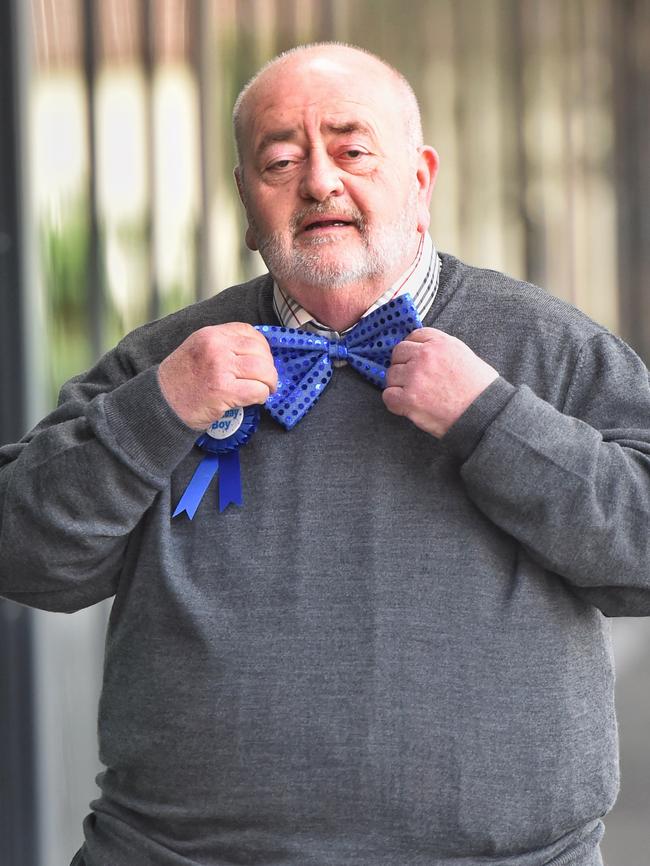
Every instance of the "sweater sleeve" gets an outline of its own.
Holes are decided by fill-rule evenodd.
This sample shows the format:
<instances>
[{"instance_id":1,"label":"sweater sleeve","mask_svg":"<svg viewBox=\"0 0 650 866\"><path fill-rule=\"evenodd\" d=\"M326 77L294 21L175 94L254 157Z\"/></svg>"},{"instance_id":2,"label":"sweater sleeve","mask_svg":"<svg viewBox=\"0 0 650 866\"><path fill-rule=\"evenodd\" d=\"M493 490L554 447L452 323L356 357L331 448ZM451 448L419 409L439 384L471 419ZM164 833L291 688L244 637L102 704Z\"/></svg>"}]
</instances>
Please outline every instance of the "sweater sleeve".
<instances>
[{"instance_id":1,"label":"sweater sleeve","mask_svg":"<svg viewBox=\"0 0 650 866\"><path fill-rule=\"evenodd\" d=\"M155 365L137 372L129 368L118 347L102 359L92 371L69 382L62 390L58 408L20 442L0 449L0 595L35 608L70 612L95 603L115 593L129 535L166 484L173 469L191 448L197 434L180 420L166 402L160 390Z\"/></svg>"},{"instance_id":2,"label":"sweater sleeve","mask_svg":"<svg viewBox=\"0 0 650 866\"><path fill-rule=\"evenodd\" d=\"M629 347L610 333L598 333L582 346L561 411L544 401L525 385L514 387L501 378L488 388L445 435L441 441L461 459L460 473L470 498L496 525L518 540L538 563L568 581L576 594L600 608L608 616L650 616L650 387L647 368Z\"/></svg>"}]
</instances>

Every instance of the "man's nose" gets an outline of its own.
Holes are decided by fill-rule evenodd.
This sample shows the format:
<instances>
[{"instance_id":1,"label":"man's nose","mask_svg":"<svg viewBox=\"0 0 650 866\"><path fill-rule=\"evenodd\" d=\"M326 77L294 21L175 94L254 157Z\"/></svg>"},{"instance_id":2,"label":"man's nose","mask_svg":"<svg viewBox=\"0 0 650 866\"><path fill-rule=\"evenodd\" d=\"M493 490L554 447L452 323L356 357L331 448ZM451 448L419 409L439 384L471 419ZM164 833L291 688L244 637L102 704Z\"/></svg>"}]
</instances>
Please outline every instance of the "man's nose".
<instances>
[{"instance_id":1,"label":"man's nose","mask_svg":"<svg viewBox=\"0 0 650 866\"><path fill-rule=\"evenodd\" d=\"M321 202L327 200L330 196L342 194L344 188L339 168L329 155L315 149L310 154L304 165L303 173L300 184L300 192L303 197Z\"/></svg>"}]
</instances>

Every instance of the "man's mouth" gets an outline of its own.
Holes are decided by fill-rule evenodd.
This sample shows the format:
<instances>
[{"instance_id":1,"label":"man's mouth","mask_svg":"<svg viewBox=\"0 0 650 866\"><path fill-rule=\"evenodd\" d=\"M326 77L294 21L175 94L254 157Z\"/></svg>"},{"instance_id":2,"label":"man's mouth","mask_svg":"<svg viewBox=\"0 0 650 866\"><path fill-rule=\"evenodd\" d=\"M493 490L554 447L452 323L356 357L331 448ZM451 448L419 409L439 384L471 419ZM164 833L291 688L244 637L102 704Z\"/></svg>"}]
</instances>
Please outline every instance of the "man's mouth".
<instances>
[{"instance_id":1,"label":"man's mouth","mask_svg":"<svg viewBox=\"0 0 650 866\"><path fill-rule=\"evenodd\" d=\"M316 219L307 219L301 227L300 231L305 232L311 232L319 230L323 230L353 226L355 224L350 220L331 218L318 218Z\"/></svg>"}]
</instances>

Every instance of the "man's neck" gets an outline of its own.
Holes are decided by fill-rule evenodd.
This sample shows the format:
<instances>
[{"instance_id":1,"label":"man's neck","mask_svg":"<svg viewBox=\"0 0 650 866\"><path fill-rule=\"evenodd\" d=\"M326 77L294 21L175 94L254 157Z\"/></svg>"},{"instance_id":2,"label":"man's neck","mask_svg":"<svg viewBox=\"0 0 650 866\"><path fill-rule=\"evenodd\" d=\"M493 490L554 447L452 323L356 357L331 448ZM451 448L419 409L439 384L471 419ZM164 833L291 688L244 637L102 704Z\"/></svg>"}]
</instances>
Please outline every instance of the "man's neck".
<instances>
[{"instance_id":1,"label":"man's neck","mask_svg":"<svg viewBox=\"0 0 650 866\"><path fill-rule=\"evenodd\" d=\"M389 283L369 291L366 287L352 286L325 289L310 287L299 287L288 292L316 321L337 332L341 332L357 323L368 309L387 287Z\"/></svg>"}]
</instances>

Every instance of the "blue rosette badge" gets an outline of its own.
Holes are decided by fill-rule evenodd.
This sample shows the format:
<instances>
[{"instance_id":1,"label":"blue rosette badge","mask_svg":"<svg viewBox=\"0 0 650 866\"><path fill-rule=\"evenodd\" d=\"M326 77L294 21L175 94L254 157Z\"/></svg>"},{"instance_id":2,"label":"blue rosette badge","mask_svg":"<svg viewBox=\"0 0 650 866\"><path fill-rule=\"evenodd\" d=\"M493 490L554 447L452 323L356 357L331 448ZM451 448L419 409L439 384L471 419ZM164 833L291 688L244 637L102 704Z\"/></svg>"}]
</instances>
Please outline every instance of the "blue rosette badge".
<instances>
[{"instance_id":1,"label":"blue rosette badge","mask_svg":"<svg viewBox=\"0 0 650 866\"><path fill-rule=\"evenodd\" d=\"M260 411L258 405L244 408L239 407L227 410L222 417L213 422L210 426L196 441L195 445L206 453L199 464L173 513L172 519L186 512L191 521L204 495L214 476L218 471L219 512L223 512L230 503L242 506L241 473L239 455L239 449L247 443L259 425Z\"/></svg>"}]
</instances>

